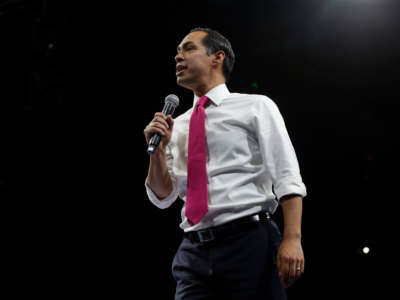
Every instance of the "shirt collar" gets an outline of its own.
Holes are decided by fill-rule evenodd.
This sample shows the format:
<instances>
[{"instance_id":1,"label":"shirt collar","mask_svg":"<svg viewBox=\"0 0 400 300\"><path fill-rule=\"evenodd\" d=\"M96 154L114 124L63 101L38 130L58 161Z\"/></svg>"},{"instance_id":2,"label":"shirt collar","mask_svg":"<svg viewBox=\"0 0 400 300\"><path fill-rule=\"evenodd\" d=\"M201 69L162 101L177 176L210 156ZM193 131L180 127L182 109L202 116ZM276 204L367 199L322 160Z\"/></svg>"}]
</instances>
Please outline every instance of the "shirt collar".
<instances>
[{"instance_id":1,"label":"shirt collar","mask_svg":"<svg viewBox=\"0 0 400 300\"><path fill-rule=\"evenodd\" d=\"M223 99L227 98L230 94L230 93L225 83L224 83L215 87L206 93L205 96L207 96L215 105L219 106ZM199 97L195 95L194 96L193 108L195 106L197 102L200 97Z\"/></svg>"}]
</instances>

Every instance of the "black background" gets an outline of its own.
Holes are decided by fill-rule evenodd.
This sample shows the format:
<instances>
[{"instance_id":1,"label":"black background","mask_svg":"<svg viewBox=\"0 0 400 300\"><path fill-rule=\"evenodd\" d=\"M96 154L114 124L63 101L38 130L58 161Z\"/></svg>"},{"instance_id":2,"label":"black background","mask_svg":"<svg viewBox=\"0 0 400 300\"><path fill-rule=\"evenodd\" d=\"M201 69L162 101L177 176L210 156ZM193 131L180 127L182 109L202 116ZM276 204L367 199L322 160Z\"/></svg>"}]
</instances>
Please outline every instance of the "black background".
<instances>
[{"instance_id":1,"label":"black background","mask_svg":"<svg viewBox=\"0 0 400 300\"><path fill-rule=\"evenodd\" d=\"M397 165L397 114L400 38L398 1L382 0L234 1L195 1L138 2L128 1L0 1L1 60L2 64L0 179L4 239L8 279L15 295L35 296L130 296L140 299L173 299L175 285L169 268L182 236L179 226L182 202L177 200L169 210L160 210L147 199L144 188L148 159L143 131L155 112L161 110L165 95L176 93L181 101L176 114L184 113L192 104L192 94L176 85L174 57L177 45L192 28L202 26L217 29L231 41L236 55L236 63L228 88L235 92L265 94L275 101L283 116L297 154L308 196L304 199L303 242L307 267L302 278L288 290L290 299L353 299L370 299L377 293L388 296L395 282L392 273L396 259L395 216ZM282 227L282 214L280 208L274 218ZM360 249L370 246L370 255L363 255Z\"/></svg>"}]
</instances>

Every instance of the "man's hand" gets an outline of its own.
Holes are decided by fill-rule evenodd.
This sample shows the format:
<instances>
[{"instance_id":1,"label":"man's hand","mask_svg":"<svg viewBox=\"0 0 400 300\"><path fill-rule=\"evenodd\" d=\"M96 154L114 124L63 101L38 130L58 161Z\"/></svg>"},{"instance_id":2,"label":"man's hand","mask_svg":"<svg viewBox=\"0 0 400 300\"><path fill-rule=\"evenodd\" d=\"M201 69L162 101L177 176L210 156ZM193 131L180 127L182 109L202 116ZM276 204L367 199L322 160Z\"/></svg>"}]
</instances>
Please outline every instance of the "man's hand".
<instances>
[{"instance_id":1,"label":"man's hand","mask_svg":"<svg viewBox=\"0 0 400 300\"><path fill-rule=\"evenodd\" d=\"M160 146L156 149L162 149L162 151L165 150L165 147L169 142L171 138L173 127L174 121L171 115L166 116L163 114L159 112L155 113L153 120L147 125L148 126L144 129L144 133L147 143L149 143L151 137L154 133L158 133L161 137Z\"/></svg>"},{"instance_id":2,"label":"man's hand","mask_svg":"<svg viewBox=\"0 0 400 300\"><path fill-rule=\"evenodd\" d=\"M300 239L298 238L287 238L282 240L278 253L277 258L277 265L281 281L284 287L287 288L291 285L304 273L304 269L305 261Z\"/></svg>"}]
</instances>

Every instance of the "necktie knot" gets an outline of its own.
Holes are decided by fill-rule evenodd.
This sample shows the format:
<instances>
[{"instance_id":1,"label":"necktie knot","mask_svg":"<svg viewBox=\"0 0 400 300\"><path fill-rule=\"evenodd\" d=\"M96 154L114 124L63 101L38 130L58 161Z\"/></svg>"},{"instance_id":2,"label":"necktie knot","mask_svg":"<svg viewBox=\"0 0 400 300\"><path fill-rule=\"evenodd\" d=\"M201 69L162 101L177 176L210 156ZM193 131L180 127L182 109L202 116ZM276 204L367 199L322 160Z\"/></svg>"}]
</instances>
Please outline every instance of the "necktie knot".
<instances>
[{"instance_id":1,"label":"necktie knot","mask_svg":"<svg viewBox=\"0 0 400 300\"><path fill-rule=\"evenodd\" d=\"M199 98L197 104L197 106L200 106L204 107L208 104L209 98L207 96L203 96Z\"/></svg>"}]
</instances>

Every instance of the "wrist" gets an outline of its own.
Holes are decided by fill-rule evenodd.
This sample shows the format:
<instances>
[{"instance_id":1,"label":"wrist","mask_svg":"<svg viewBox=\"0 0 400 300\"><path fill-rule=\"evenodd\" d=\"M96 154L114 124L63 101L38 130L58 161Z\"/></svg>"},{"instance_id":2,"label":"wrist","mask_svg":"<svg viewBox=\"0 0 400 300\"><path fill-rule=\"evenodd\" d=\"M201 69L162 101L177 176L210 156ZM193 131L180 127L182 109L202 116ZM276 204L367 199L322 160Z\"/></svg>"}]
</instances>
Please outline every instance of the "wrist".
<instances>
[{"instance_id":1,"label":"wrist","mask_svg":"<svg viewBox=\"0 0 400 300\"><path fill-rule=\"evenodd\" d=\"M301 238L301 233L299 232L284 232L283 237L283 239L288 240L299 240L300 242Z\"/></svg>"},{"instance_id":2,"label":"wrist","mask_svg":"<svg viewBox=\"0 0 400 300\"><path fill-rule=\"evenodd\" d=\"M166 154L165 149L163 149L160 145L154 152L151 156L150 154L150 160L157 161L164 160L166 158Z\"/></svg>"}]
</instances>

